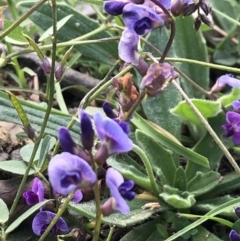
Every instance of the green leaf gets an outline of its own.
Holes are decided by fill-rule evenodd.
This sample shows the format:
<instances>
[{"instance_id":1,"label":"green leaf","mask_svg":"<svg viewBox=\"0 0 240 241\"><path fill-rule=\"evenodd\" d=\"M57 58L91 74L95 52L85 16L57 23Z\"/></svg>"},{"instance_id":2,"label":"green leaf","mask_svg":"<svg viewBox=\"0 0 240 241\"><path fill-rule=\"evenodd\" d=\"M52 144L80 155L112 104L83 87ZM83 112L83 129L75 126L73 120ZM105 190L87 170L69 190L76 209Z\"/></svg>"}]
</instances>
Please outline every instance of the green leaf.
<instances>
[{"instance_id":1,"label":"green leaf","mask_svg":"<svg viewBox=\"0 0 240 241\"><path fill-rule=\"evenodd\" d=\"M5 202L0 198L0 208L1 212L0 219L0 225L2 225L8 221L9 217L9 211L7 206Z\"/></svg>"},{"instance_id":2,"label":"green leaf","mask_svg":"<svg viewBox=\"0 0 240 241\"><path fill-rule=\"evenodd\" d=\"M208 218L206 217L205 216L211 216L215 216L222 213L227 210L231 209L237 205L240 201L240 198L235 198L235 199L223 204L218 206L210 211L204 216L196 221L192 223L178 232L174 234L170 237L165 240L166 241L171 241L175 240L182 235L188 231L200 225L204 222L208 220Z\"/></svg>"},{"instance_id":3,"label":"green leaf","mask_svg":"<svg viewBox=\"0 0 240 241\"><path fill-rule=\"evenodd\" d=\"M173 47L177 56L182 58L198 60L199 61L208 62L206 43L200 31L195 31L193 27L194 18L190 16L186 18L180 17L176 18L175 25L176 23L176 32L174 40ZM208 89L209 85L209 69L204 66L194 65L187 63L181 63L180 70L193 80L196 83L204 89ZM199 92L196 88L184 79L185 78L180 77L180 82L189 98L199 98L203 97L203 94Z\"/></svg>"},{"instance_id":4,"label":"green leaf","mask_svg":"<svg viewBox=\"0 0 240 241\"><path fill-rule=\"evenodd\" d=\"M4 161L0 162L0 168L1 170L16 174L20 175L24 175L27 169L27 165L22 161L18 160L7 160L9 161ZM29 174L27 175L31 175L35 173L35 171L34 169L30 169Z\"/></svg>"},{"instance_id":5,"label":"green leaf","mask_svg":"<svg viewBox=\"0 0 240 241\"><path fill-rule=\"evenodd\" d=\"M38 203L29 209L25 212L12 223L9 225L5 232L7 234L11 232L15 229L26 219L35 212L43 206L49 202L53 200L51 198L50 200L46 200L39 203Z\"/></svg>"},{"instance_id":6,"label":"green leaf","mask_svg":"<svg viewBox=\"0 0 240 241\"><path fill-rule=\"evenodd\" d=\"M183 146L175 141L164 133L161 132L148 123L145 119L135 112L131 121L134 125L145 133L164 146L170 150L178 154L183 156L189 160L205 167L209 166L207 158L204 157Z\"/></svg>"},{"instance_id":7,"label":"green leaf","mask_svg":"<svg viewBox=\"0 0 240 241\"><path fill-rule=\"evenodd\" d=\"M240 99L240 88L238 87L234 87L236 88L232 88L231 92L227 94L225 94L218 99L218 101L220 101L222 105L226 107L227 106L231 105L232 102L236 100Z\"/></svg>"},{"instance_id":8,"label":"green leaf","mask_svg":"<svg viewBox=\"0 0 240 241\"><path fill-rule=\"evenodd\" d=\"M27 115L30 122L32 126L36 131L40 131L42 126L42 122L46 112L46 107L42 107L41 105L35 103L22 100L18 99L19 103L22 105L23 109ZM57 129L61 126L67 126L69 122L70 122L72 118L70 115L64 114L58 110L52 109L50 116L48 120L46 130L45 128L45 133L57 137ZM0 91L0 120L2 121L11 122L17 124L21 124L21 122L16 111L13 107L11 103L8 98L8 95ZM80 137L79 139L80 129L79 124L75 123L72 128L70 132L73 138L76 143L80 143Z\"/></svg>"},{"instance_id":9,"label":"green leaf","mask_svg":"<svg viewBox=\"0 0 240 241\"><path fill-rule=\"evenodd\" d=\"M183 209L192 207L195 204L196 200L194 199L194 195L187 193L183 193L185 194L181 196L177 194L171 194L164 192L159 195L166 203L167 203L173 207L179 209Z\"/></svg>"},{"instance_id":10,"label":"green leaf","mask_svg":"<svg viewBox=\"0 0 240 241\"><path fill-rule=\"evenodd\" d=\"M83 35L87 34L92 31L96 29L100 26L98 22L84 15L79 11L71 7L65 3L58 3L58 20L65 18L66 16L73 15L73 16L58 32L58 41L64 42L65 41L69 41ZM77 50L87 57L95 60L101 62L111 65L118 59L117 41L112 41L111 43L107 42L98 43L98 44L76 45L73 47ZM52 12L50 4L46 3L32 13L29 17L34 23L45 31L52 26ZM36 3L33 1L31 2L22 2L18 4L22 12L26 12ZM94 39L98 39L112 37L107 31L103 31L94 35Z\"/></svg>"},{"instance_id":11,"label":"green leaf","mask_svg":"<svg viewBox=\"0 0 240 241\"><path fill-rule=\"evenodd\" d=\"M120 241L158 241L165 240L161 238L160 234L157 229L157 225L159 225L160 219L156 219L156 220L151 221L141 225L137 227L132 230L122 238L121 237Z\"/></svg>"},{"instance_id":12,"label":"green leaf","mask_svg":"<svg viewBox=\"0 0 240 241\"><path fill-rule=\"evenodd\" d=\"M28 45L28 43L22 33L28 34L27 33L27 31L23 28L20 26L18 26L10 32L7 36L9 38L15 40L15 41L20 42L26 45ZM12 21L5 19L4 20L4 29L6 29L12 25L13 23Z\"/></svg>"},{"instance_id":13,"label":"green leaf","mask_svg":"<svg viewBox=\"0 0 240 241\"><path fill-rule=\"evenodd\" d=\"M46 135L41 141L39 145L38 149L33 161L39 160L38 164L43 162L44 161L47 154L53 147L56 142L56 138ZM35 143L29 143L21 148L20 150L20 154L24 161L29 162L34 148ZM48 150L47 148L48 146ZM39 165L38 167L40 167Z\"/></svg>"},{"instance_id":14,"label":"green leaf","mask_svg":"<svg viewBox=\"0 0 240 241\"><path fill-rule=\"evenodd\" d=\"M72 15L73 14L69 15L63 18L57 22L57 30L58 32L60 28L63 27L70 18L74 16ZM38 41L40 42L49 37L53 34L53 28L52 26L44 32L41 36Z\"/></svg>"},{"instance_id":15,"label":"green leaf","mask_svg":"<svg viewBox=\"0 0 240 241\"><path fill-rule=\"evenodd\" d=\"M130 206L131 211L128 215L124 215L120 213L116 213L109 215L111 216L104 217L102 218L102 222L107 224L119 226L117 227L124 227L131 226L137 223L139 223L147 219L155 213L160 211L162 209L157 209L149 210L151 209L143 210L142 208L147 202L142 200L134 199L133 201L129 202L128 201L129 208ZM88 201L90 202L86 202L77 204L70 202L68 206L68 210L73 214L80 215L93 219L95 219L96 216L95 201Z\"/></svg>"},{"instance_id":16,"label":"green leaf","mask_svg":"<svg viewBox=\"0 0 240 241\"><path fill-rule=\"evenodd\" d=\"M181 120L171 114L169 110L177 105L181 100L181 95L173 85L169 85L164 92L161 93L154 97L150 97L143 101L142 104L143 108L148 120L149 120L160 126L172 134L177 138L180 139L181 124ZM163 51L169 38L169 32L165 27L161 31L155 30L148 35L147 40L149 42L161 51ZM145 44L143 49L147 52L151 52L154 50ZM168 52L168 57L175 57L175 53L172 47L169 53ZM157 52L154 56L158 56Z\"/></svg>"},{"instance_id":17,"label":"green leaf","mask_svg":"<svg viewBox=\"0 0 240 241\"><path fill-rule=\"evenodd\" d=\"M182 191L186 191L187 187L187 182L185 172L182 166L179 166L177 170L175 171L175 175L174 182L173 186L177 188Z\"/></svg>"},{"instance_id":18,"label":"green leaf","mask_svg":"<svg viewBox=\"0 0 240 241\"><path fill-rule=\"evenodd\" d=\"M152 189L150 181L146 173L145 169L141 166L129 156L127 155L123 155L119 156L115 155L116 156L112 156L107 159L107 164L111 166L118 171L127 179L132 180L138 185L147 190L152 191Z\"/></svg>"},{"instance_id":19,"label":"green leaf","mask_svg":"<svg viewBox=\"0 0 240 241\"><path fill-rule=\"evenodd\" d=\"M198 126L202 126L202 124L198 117L186 101L181 101L175 108L171 109L171 112L186 122L189 123L189 122ZM212 101L200 99L191 99L192 102L206 119L212 117L216 116L221 110L221 103L217 101Z\"/></svg>"},{"instance_id":20,"label":"green leaf","mask_svg":"<svg viewBox=\"0 0 240 241\"><path fill-rule=\"evenodd\" d=\"M206 237L207 241L222 241L222 239L220 239L208 230L201 226L200 226L197 228L198 232L194 235L193 235L191 240L194 241L203 241L203 237Z\"/></svg>"},{"instance_id":21,"label":"green leaf","mask_svg":"<svg viewBox=\"0 0 240 241\"><path fill-rule=\"evenodd\" d=\"M170 185L172 184L174 179L176 168L175 163L172 156L172 152L166 149L148 135L147 135L143 132L140 130L136 130L135 134L137 143L146 154L147 155L156 174L161 177L161 181L165 184L169 184Z\"/></svg>"},{"instance_id":22,"label":"green leaf","mask_svg":"<svg viewBox=\"0 0 240 241\"><path fill-rule=\"evenodd\" d=\"M187 189L188 191L196 196L198 196L208 192L215 188L218 185L219 181L220 174L219 173L214 171L211 171L206 173L198 172L197 172L195 176L189 181L187 185Z\"/></svg>"}]
</instances>

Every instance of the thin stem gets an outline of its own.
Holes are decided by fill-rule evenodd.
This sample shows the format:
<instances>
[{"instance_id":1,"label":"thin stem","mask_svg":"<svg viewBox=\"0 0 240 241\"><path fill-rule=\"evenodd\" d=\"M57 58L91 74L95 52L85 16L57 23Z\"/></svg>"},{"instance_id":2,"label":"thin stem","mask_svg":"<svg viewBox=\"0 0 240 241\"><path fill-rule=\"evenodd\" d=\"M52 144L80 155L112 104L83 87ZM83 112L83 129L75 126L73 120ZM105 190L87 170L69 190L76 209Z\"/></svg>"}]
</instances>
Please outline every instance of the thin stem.
<instances>
[{"instance_id":1,"label":"thin stem","mask_svg":"<svg viewBox=\"0 0 240 241\"><path fill-rule=\"evenodd\" d=\"M0 41L5 37L13 30L17 27L26 19L36 10L48 0L42 0L38 2L29 9L29 11L24 14L16 21L10 26L6 29L0 34Z\"/></svg>"},{"instance_id":2,"label":"thin stem","mask_svg":"<svg viewBox=\"0 0 240 241\"><path fill-rule=\"evenodd\" d=\"M155 195L159 195L159 191L155 180L156 180L154 176L153 170L149 160L145 153L136 145L134 144L132 151L134 151L141 159L146 169L147 173L148 176L152 187Z\"/></svg>"},{"instance_id":3,"label":"thin stem","mask_svg":"<svg viewBox=\"0 0 240 241\"><path fill-rule=\"evenodd\" d=\"M18 202L22 194L28 175L29 172L32 166L33 162L35 156L44 133L48 120L51 110L53 101L54 91L54 71L55 67L56 51L56 44L57 38L56 40L57 27L56 29L57 18L56 13L57 15L56 4L52 4L54 5L52 7L54 11L53 12L53 33L54 35L52 47L52 66L50 78L50 92L48 106L46 110L46 114L45 115L40 133L34 146L34 148L29 162L25 173L21 182L15 198L11 207L9 214L10 217L12 217ZM56 2L53 0L53 3Z\"/></svg>"},{"instance_id":4,"label":"thin stem","mask_svg":"<svg viewBox=\"0 0 240 241\"><path fill-rule=\"evenodd\" d=\"M86 103L85 101L84 105L80 103L80 108L84 108L88 105L86 104L89 103L90 103L94 100L105 90L111 85L114 79L122 76L126 73L132 68L134 67L131 66L129 66L127 67L105 83L98 88L96 88L96 91L90 96L89 97L87 103Z\"/></svg>"},{"instance_id":5,"label":"thin stem","mask_svg":"<svg viewBox=\"0 0 240 241\"><path fill-rule=\"evenodd\" d=\"M186 101L198 117L209 133L213 138L225 155L236 172L240 174L240 169L238 165L235 161L231 155L228 150L216 134L207 121L202 115L200 112L188 97L181 87L180 86L174 79L172 82L176 88L181 94Z\"/></svg>"},{"instance_id":6,"label":"thin stem","mask_svg":"<svg viewBox=\"0 0 240 241\"><path fill-rule=\"evenodd\" d=\"M88 106L89 102L90 101L88 101L90 97L91 97L94 92L95 92L108 81L109 78L112 74L120 62L120 60L118 60L112 67L106 75L102 81L101 81L93 88L87 93L81 101L79 107L84 109Z\"/></svg>"},{"instance_id":7,"label":"thin stem","mask_svg":"<svg viewBox=\"0 0 240 241\"><path fill-rule=\"evenodd\" d=\"M63 204L58 210L57 214L56 215L47 228L39 239L38 241L44 241L44 240L47 236L48 234L52 229L62 215L66 209L69 203L73 197L74 195L74 193L69 194L68 196L65 200Z\"/></svg>"},{"instance_id":8,"label":"thin stem","mask_svg":"<svg viewBox=\"0 0 240 241\"><path fill-rule=\"evenodd\" d=\"M110 230L110 231L106 240L107 241L111 241L111 239L115 229L115 225L111 227Z\"/></svg>"}]
</instances>

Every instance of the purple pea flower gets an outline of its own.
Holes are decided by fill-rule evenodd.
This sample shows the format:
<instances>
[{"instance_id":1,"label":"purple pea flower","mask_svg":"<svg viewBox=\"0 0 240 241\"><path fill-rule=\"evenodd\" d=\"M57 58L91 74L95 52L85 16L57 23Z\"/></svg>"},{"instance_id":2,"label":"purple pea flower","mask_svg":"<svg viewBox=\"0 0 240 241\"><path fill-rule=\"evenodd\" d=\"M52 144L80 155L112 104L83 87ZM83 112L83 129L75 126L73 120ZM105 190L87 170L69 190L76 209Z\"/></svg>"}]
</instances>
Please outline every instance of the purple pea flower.
<instances>
[{"instance_id":1,"label":"purple pea flower","mask_svg":"<svg viewBox=\"0 0 240 241\"><path fill-rule=\"evenodd\" d=\"M105 1L103 5L104 11L111 15L116 16L122 14L123 9L125 5L129 3L128 1L116 0L112 0L108 1Z\"/></svg>"},{"instance_id":2,"label":"purple pea flower","mask_svg":"<svg viewBox=\"0 0 240 241\"><path fill-rule=\"evenodd\" d=\"M30 190L28 190L23 193L23 197L25 198L27 204L30 205L34 205L38 203L43 201L44 199L44 187L42 182L38 178L34 178L33 184L32 185L32 189Z\"/></svg>"},{"instance_id":3,"label":"purple pea flower","mask_svg":"<svg viewBox=\"0 0 240 241\"><path fill-rule=\"evenodd\" d=\"M124 181L123 176L117 171L112 168L109 168L106 173L106 183L110 190L111 196L101 207L103 215L106 216L110 215L112 213L117 211L123 213L123 214L127 214L131 211L125 200L126 199L130 201L134 199L136 193L130 190L134 187L134 182L130 180L131 181Z\"/></svg>"},{"instance_id":4,"label":"purple pea flower","mask_svg":"<svg viewBox=\"0 0 240 241\"><path fill-rule=\"evenodd\" d=\"M74 195L71 200L73 203L78 203L82 200L83 196L83 195L80 189L78 189L74 194ZM57 192L53 189L53 194L54 198L58 198Z\"/></svg>"},{"instance_id":5,"label":"purple pea flower","mask_svg":"<svg viewBox=\"0 0 240 241\"><path fill-rule=\"evenodd\" d=\"M47 228L52 221L56 215L56 214L49 211L41 211L43 212L39 212L34 218L32 223L32 227L33 231L36 235L41 236ZM66 223L61 217L57 222L55 226L52 228L51 232L55 237L60 231L63 233L68 233L69 231L68 225Z\"/></svg>"},{"instance_id":6,"label":"purple pea flower","mask_svg":"<svg viewBox=\"0 0 240 241\"><path fill-rule=\"evenodd\" d=\"M240 217L240 206L236 207L235 206L235 210L234 208L236 214L239 219Z\"/></svg>"},{"instance_id":7,"label":"purple pea flower","mask_svg":"<svg viewBox=\"0 0 240 241\"><path fill-rule=\"evenodd\" d=\"M99 164L103 164L109 156L114 154L117 153L124 153L129 151L133 148L133 144L131 140L132 139L129 139L127 134L123 131L122 127L115 121L107 117L104 118L100 113L96 113L94 116L94 121L97 133L98 136L101 142L101 145L95 157L95 159Z\"/></svg>"},{"instance_id":8,"label":"purple pea flower","mask_svg":"<svg viewBox=\"0 0 240 241\"><path fill-rule=\"evenodd\" d=\"M240 144L240 114L237 113L232 111L228 111L226 115L227 124L222 125L222 127L226 132L225 137L231 137L232 135L232 139L235 144L238 145Z\"/></svg>"},{"instance_id":9,"label":"purple pea flower","mask_svg":"<svg viewBox=\"0 0 240 241\"><path fill-rule=\"evenodd\" d=\"M79 188L81 188L93 185L96 181L96 175L89 164L86 161L79 157L71 154L67 152L62 153L57 155L52 158L49 164L48 169L48 173L50 182L53 187L56 191L58 193L63 195L67 195L72 192Z\"/></svg>"},{"instance_id":10,"label":"purple pea flower","mask_svg":"<svg viewBox=\"0 0 240 241\"><path fill-rule=\"evenodd\" d=\"M231 230L230 234L229 235L230 241L240 241L240 236L235 230Z\"/></svg>"},{"instance_id":11,"label":"purple pea flower","mask_svg":"<svg viewBox=\"0 0 240 241\"><path fill-rule=\"evenodd\" d=\"M165 26L165 22L164 18L160 17L153 9L147 6L143 5L139 5L131 3L129 3L123 8L122 17L123 15L123 20L126 26L130 31L135 33L139 35L142 35L147 33L154 28L159 27Z\"/></svg>"},{"instance_id":12,"label":"purple pea flower","mask_svg":"<svg viewBox=\"0 0 240 241\"><path fill-rule=\"evenodd\" d=\"M240 98L239 100L233 101L231 104L233 107L235 111L239 111L240 109Z\"/></svg>"}]
</instances>

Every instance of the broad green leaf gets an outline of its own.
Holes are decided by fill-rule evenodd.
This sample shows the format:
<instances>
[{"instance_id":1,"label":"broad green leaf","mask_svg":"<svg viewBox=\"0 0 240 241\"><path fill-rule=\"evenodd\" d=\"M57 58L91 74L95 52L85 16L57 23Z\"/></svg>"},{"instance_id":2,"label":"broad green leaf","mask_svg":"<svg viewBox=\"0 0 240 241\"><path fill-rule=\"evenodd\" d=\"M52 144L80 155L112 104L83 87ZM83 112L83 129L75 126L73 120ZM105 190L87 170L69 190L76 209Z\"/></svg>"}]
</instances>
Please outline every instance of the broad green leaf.
<instances>
[{"instance_id":1,"label":"broad green leaf","mask_svg":"<svg viewBox=\"0 0 240 241\"><path fill-rule=\"evenodd\" d=\"M100 26L98 22L84 15L80 12L66 4L61 2L62 3L58 3L58 21L66 17L66 16L73 15L67 22L58 32L58 41L69 41L89 33L96 29ZM111 41L111 43L107 42L83 45L75 45L74 48L83 54L83 55L95 60L101 62L111 65L118 59L117 41ZM45 31L52 26L52 12L50 4L46 3L31 14L29 17L34 23ZM20 11L26 12L36 3L33 1L31 2L23 2L19 3ZM107 31L103 31L98 33L93 36L93 39L98 39L112 37Z\"/></svg>"},{"instance_id":2,"label":"broad green leaf","mask_svg":"<svg viewBox=\"0 0 240 241\"><path fill-rule=\"evenodd\" d=\"M173 45L172 47L178 57L197 60L205 62L208 62L206 44L204 39L200 31L195 31L193 27L194 18L190 16L185 18L181 17L176 18L176 32ZM188 63L181 63L180 70L193 80L196 83L203 88L206 89L209 87L209 69L206 67L197 65L193 65ZM197 89L184 79L185 78L180 77L180 82L189 98L202 98L203 94L196 90Z\"/></svg>"},{"instance_id":3,"label":"broad green leaf","mask_svg":"<svg viewBox=\"0 0 240 241\"><path fill-rule=\"evenodd\" d=\"M55 138L48 135L46 135L41 141L38 149L34 159L33 161L39 160L38 164L42 162L45 158L47 154L53 147L56 142L56 140ZM20 154L24 161L29 162L34 148L35 143L29 143L21 148L20 150Z\"/></svg>"},{"instance_id":4,"label":"broad green leaf","mask_svg":"<svg viewBox=\"0 0 240 241\"><path fill-rule=\"evenodd\" d=\"M187 187L187 182L185 172L182 166L179 166L175 172L174 184L172 185L182 191L186 191Z\"/></svg>"},{"instance_id":5,"label":"broad green leaf","mask_svg":"<svg viewBox=\"0 0 240 241\"><path fill-rule=\"evenodd\" d=\"M224 49L222 50L216 50L214 54L213 55L213 59L215 63L228 66L232 66L236 64L238 59L238 58L228 51Z\"/></svg>"},{"instance_id":6,"label":"broad green leaf","mask_svg":"<svg viewBox=\"0 0 240 241\"><path fill-rule=\"evenodd\" d=\"M222 241L222 239L220 239L208 230L201 226L200 226L197 228L198 232L194 235L192 237L192 241L203 241L203 238L206 237L207 237L207 241Z\"/></svg>"},{"instance_id":7,"label":"broad green leaf","mask_svg":"<svg viewBox=\"0 0 240 241\"><path fill-rule=\"evenodd\" d=\"M181 101L175 108L171 109L171 112L175 115L179 117L186 122L194 124L198 126L202 126L202 124L198 117L186 101ZM212 101L200 99L191 99L192 102L206 119L212 117L216 116L221 110L221 103L217 101Z\"/></svg>"},{"instance_id":8,"label":"broad green leaf","mask_svg":"<svg viewBox=\"0 0 240 241\"><path fill-rule=\"evenodd\" d=\"M150 181L143 167L141 166L129 156L127 155L118 156L114 155L116 156L112 156L107 159L107 164L111 166L118 171L127 179L132 180L138 185L150 191L152 191L152 189Z\"/></svg>"},{"instance_id":9,"label":"broad green leaf","mask_svg":"<svg viewBox=\"0 0 240 241\"><path fill-rule=\"evenodd\" d=\"M171 114L169 110L177 105L181 100L181 96L174 86L170 84L165 91L161 93L154 97L150 97L143 101L142 104L145 113L147 117L147 119L160 126L172 134L177 138L180 138L181 124L181 120ZM147 40L158 49L161 51L163 51L169 38L169 32L165 27L160 31L157 29L153 31L148 35ZM143 49L147 52L151 52L154 50L145 44ZM175 57L175 53L172 47L168 54L168 57ZM159 57L157 54L155 56Z\"/></svg>"},{"instance_id":10,"label":"broad green leaf","mask_svg":"<svg viewBox=\"0 0 240 241\"><path fill-rule=\"evenodd\" d=\"M151 137L140 130L136 130L135 134L136 136L136 140L138 144L148 157L156 174L160 177L163 184L169 184L169 185L173 184L176 168L175 163L172 156L172 152L168 150L161 145L153 139Z\"/></svg>"},{"instance_id":11,"label":"broad green leaf","mask_svg":"<svg viewBox=\"0 0 240 241\"><path fill-rule=\"evenodd\" d=\"M10 32L7 36L8 38L9 36L9 38L22 43L23 44L28 45L28 43L22 33L25 33L26 35L27 31L25 29L20 26L18 26ZM4 20L4 29L5 29L11 26L13 23L12 21L5 19Z\"/></svg>"},{"instance_id":12,"label":"broad green leaf","mask_svg":"<svg viewBox=\"0 0 240 241\"><path fill-rule=\"evenodd\" d=\"M41 36L38 41L40 42L44 40L46 38L50 37L53 33L53 27L51 27L45 31ZM59 31L60 28L63 27L64 23L65 25L66 23L73 15L71 15L73 14L69 15L65 17L59 21L57 23L57 30Z\"/></svg>"},{"instance_id":13,"label":"broad green leaf","mask_svg":"<svg viewBox=\"0 0 240 241\"><path fill-rule=\"evenodd\" d=\"M43 206L49 202L53 200L51 198L50 200L46 200L39 203L38 203L29 209L25 212L12 223L9 225L5 232L5 233L9 233L13 231L15 229L26 219L35 212Z\"/></svg>"},{"instance_id":14,"label":"broad green leaf","mask_svg":"<svg viewBox=\"0 0 240 241\"><path fill-rule=\"evenodd\" d=\"M183 156L189 160L205 167L209 167L208 161L205 157L198 154L174 141L165 134L161 132L156 129L151 125L143 118L138 114L134 112L132 120L131 121L134 125L145 133L164 146L170 150L178 154Z\"/></svg>"},{"instance_id":15,"label":"broad green leaf","mask_svg":"<svg viewBox=\"0 0 240 241\"><path fill-rule=\"evenodd\" d=\"M155 213L160 211L161 209L162 208L157 209L149 210L151 209L143 210L142 208L147 202L142 200L134 199L133 201L129 202L128 201L129 208L130 206L131 211L128 215L124 215L120 213L116 213L109 215L111 216L104 217L102 218L102 222L107 224L119 226L117 227L127 227L141 222L147 219ZM93 201L88 201L90 202L86 202L77 204L70 202L68 206L68 210L73 214L80 215L93 219L95 219L96 215L95 202ZM104 203L105 199L104 201L101 203Z\"/></svg>"},{"instance_id":16,"label":"broad green leaf","mask_svg":"<svg viewBox=\"0 0 240 241\"><path fill-rule=\"evenodd\" d=\"M1 170L16 174L20 175L24 175L26 171L27 167L26 163L22 162L24 161L16 160L7 160L9 161L4 161L0 162L0 168ZM34 169L30 169L29 174L27 175L31 175L35 173L35 171Z\"/></svg>"},{"instance_id":17,"label":"broad green leaf","mask_svg":"<svg viewBox=\"0 0 240 241\"><path fill-rule=\"evenodd\" d=\"M183 209L192 207L195 203L196 201L194 197L194 195L187 193L181 196L177 194L171 194L164 192L159 195L167 204L168 204L177 209Z\"/></svg>"},{"instance_id":18,"label":"broad green leaf","mask_svg":"<svg viewBox=\"0 0 240 241\"><path fill-rule=\"evenodd\" d=\"M235 199L218 206L210 211L204 216L196 221L192 223L186 227L174 234L170 237L165 240L166 241L171 241L175 240L179 237L181 236L188 231L200 225L204 222L208 220L208 218L206 217L205 216L211 216L215 216L224 212L227 210L231 210L234 207L239 204L240 200L240 198L235 198Z\"/></svg>"},{"instance_id":19,"label":"broad green leaf","mask_svg":"<svg viewBox=\"0 0 240 241\"><path fill-rule=\"evenodd\" d=\"M193 178L188 182L187 187L187 191L188 191L196 196L198 196L208 192L215 188L218 185L219 181L220 174L219 173L214 171L211 171L206 173L198 172L197 172Z\"/></svg>"},{"instance_id":20,"label":"broad green leaf","mask_svg":"<svg viewBox=\"0 0 240 241\"><path fill-rule=\"evenodd\" d=\"M234 87L236 88L232 88L231 92L227 94L225 94L218 99L218 101L220 101L222 105L226 107L227 106L231 105L232 102L236 100L240 99L240 88L238 87Z\"/></svg>"},{"instance_id":21,"label":"broad green leaf","mask_svg":"<svg viewBox=\"0 0 240 241\"><path fill-rule=\"evenodd\" d=\"M165 239L161 238L160 234L157 229L157 225L161 222L161 219L157 219L152 221L151 221L141 225L137 227L132 230L122 238L121 237L120 241L161 241Z\"/></svg>"},{"instance_id":22,"label":"broad green leaf","mask_svg":"<svg viewBox=\"0 0 240 241\"><path fill-rule=\"evenodd\" d=\"M30 122L32 126L36 131L40 131L42 124L46 111L46 107L42 107L41 105L35 103L22 100L19 99L19 103L22 105L23 109L27 115ZM57 137L57 131L60 126L67 126L70 121L71 121L72 117L57 110L52 109L50 116L48 120L46 130L45 128L45 133ZM8 95L0 91L0 120L3 121L10 122L18 124L21 124L21 122L16 111L13 107L11 103L8 98ZM80 143L80 137L79 139L80 130L79 123L75 123L72 128L70 132L72 136L76 143Z\"/></svg>"},{"instance_id":23,"label":"broad green leaf","mask_svg":"<svg viewBox=\"0 0 240 241\"><path fill-rule=\"evenodd\" d=\"M5 202L0 198L0 213L1 211L0 220L0 225L3 224L7 222L9 218L9 211L7 206Z\"/></svg>"}]
</instances>

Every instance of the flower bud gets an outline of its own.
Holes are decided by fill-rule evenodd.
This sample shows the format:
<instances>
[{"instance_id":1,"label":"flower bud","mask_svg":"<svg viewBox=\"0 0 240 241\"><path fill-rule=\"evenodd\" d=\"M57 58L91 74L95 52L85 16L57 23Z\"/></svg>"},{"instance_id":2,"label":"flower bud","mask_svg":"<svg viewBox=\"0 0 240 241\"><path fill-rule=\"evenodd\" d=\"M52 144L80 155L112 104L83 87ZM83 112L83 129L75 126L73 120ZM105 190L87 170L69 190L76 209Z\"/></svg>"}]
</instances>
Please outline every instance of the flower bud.
<instances>
[{"instance_id":1,"label":"flower bud","mask_svg":"<svg viewBox=\"0 0 240 241\"><path fill-rule=\"evenodd\" d=\"M197 32L201 26L201 22L202 24L201 18L198 17L194 19L194 28Z\"/></svg>"},{"instance_id":2,"label":"flower bud","mask_svg":"<svg viewBox=\"0 0 240 241\"><path fill-rule=\"evenodd\" d=\"M204 23L208 26L212 28L213 26L213 24L210 19L206 16L202 14L200 14L201 21Z\"/></svg>"},{"instance_id":3,"label":"flower bud","mask_svg":"<svg viewBox=\"0 0 240 241\"><path fill-rule=\"evenodd\" d=\"M238 207L235 207L235 212L238 218L240 218L240 206L236 206Z\"/></svg>"},{"instance_id":4,"label":"flower bud","mask_svg":"<svg viewBox=\"0 0 240 241\"><path fill-rule=\"evenodd\" d=\"M207 15L212 11L211 6L206 2L208 1L203 0L201 1L200 2L200 6L204 13Z\"/></svg>"},{"instance_id":5,"label":"flower bud","mask_svg":"<svg viewBox=\"0 0 240 241\"><path fill-rule=\"evenodd\" d=\"M60 81L61 80L66 69L66 68L61 65L63 64L58 64L55 69L55 77L57 81Z\"/></svg>"},{"instance_id":6,"label":"flower bud","mask_svg":"<svg viewBox=\"0 0 240 241\"><path fill-rule=\"evenodd\" d=\"M45 74L48 75L51 73L51 65L47 57L45 56L41 64L41 66Z\"/></svg>"}]
</instances>

